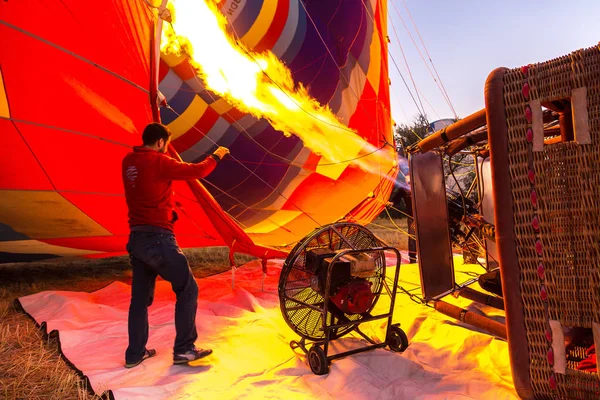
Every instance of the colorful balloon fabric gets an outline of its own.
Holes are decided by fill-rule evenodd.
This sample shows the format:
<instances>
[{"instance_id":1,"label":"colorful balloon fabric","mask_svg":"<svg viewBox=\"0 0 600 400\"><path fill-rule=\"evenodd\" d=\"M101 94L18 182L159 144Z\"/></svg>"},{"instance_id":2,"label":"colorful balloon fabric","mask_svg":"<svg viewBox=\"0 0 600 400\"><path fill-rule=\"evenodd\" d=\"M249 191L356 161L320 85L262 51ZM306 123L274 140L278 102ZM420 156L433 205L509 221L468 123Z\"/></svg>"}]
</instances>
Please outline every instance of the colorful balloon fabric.
<instances>
[{"instance_id":1,"label":"colorful balloon fabric","mask_svg":"<svg viewBox=\"0 0 600 400\"><path fill-rule=\"evenodd\" d=\"M334 164L307 149L297 136L286 137L265 121L243 113L204 87L185 57L157 53L160 35L156 4L144 1L106 0L91 3L74 0L51 2L36 0L28 2L10 1L0 4L0 125L5 151L0 163L0 261L30 260L50 255L102 257L124 253L129 231L120 170L123 156L141 141L141 131L146 124L160 119L173 132L173 148L185 162L201 161L219 145L228 147L232 153L202 182L178 182L174 185L179 218L175 232L181 247L226 246L261 257L283 254L275 250L291 246L318 226L342 219L368 223L381 212L393 187L398 168L390 163L378 164L379 174L367 173L349 161ZM311 96L330 108L343 123L394 160L388 86L386 2L382 0L301 1L297 0L226 0L217 2L233 33L252 51L273 51L291 70L294 80L306 86Z\"/></svg>"}]
</instances>

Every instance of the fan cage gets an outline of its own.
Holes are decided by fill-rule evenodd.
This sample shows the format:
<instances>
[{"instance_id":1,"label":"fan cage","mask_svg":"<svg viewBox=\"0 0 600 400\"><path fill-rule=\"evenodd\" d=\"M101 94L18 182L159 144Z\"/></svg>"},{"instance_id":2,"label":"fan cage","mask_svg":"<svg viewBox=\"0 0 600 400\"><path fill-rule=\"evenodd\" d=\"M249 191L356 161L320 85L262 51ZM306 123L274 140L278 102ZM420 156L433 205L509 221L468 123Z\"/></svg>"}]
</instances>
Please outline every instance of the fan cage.
<instances>
[{"instance_id":1,"label":"fan cage","mask_svg":"<svg viewBox=\"0 0 600 400\"><path fill-rule=\"evenodd\" d=\"M372 275L365 279L371 283L371 290L374 295L373 303L365 314L349 314L337 315L327 311L326 326L352 321L357 323L373 310L382 291L385 278L386 261L384 252L370 250L386 245L361 225L350 223L335 223L317 229L298 243L287 258L281 273L279 287L280 306L284 319L293 330L302 337L309 340L317 341L325 339L325 332L323 328L323 317L324 297L318 292L311 288L311 278L316 276L306 268L306 253L317 248L323 248L335 251L346 249L363 250L375 260L375 269ZM352 324L331 330L330 339L335 339L352 331L356 325ZM316 308L308 307L304 304L310 305ZM327 308L331 309L331 302Z\"/></svg>"}]
</instances>

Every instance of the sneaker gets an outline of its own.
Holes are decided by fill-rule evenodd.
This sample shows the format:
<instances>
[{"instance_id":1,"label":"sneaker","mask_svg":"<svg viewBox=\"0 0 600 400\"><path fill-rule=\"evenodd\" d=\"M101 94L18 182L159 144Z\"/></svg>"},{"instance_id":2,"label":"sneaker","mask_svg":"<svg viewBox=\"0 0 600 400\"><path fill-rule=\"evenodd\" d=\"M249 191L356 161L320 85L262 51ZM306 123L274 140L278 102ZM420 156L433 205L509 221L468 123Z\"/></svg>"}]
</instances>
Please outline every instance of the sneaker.
<instances>
[{"instance_id":1,"label":"sneaker","mask_svg":"<svg viewBox=\"0 0 600 400\"><path fill-rule=\"evenodd\" d=\"M135 362L131 363L127 363L125 364L125 368L132 368L138 365L143 361L156 355L156 350L152 349L146 349L144 354L142 358L139 360Z\"/></svg>"},{"instance_id":2,"label":"sneaker","mask_svg":"<svg viewBox=\"0 0 600 400\"><path fill-rule=\"evenodd\" d=\"M206 357L212 353L212 349L201 349L195 347L183 353L175 353L173 358L174 364L185 364Z\"/></svg>"}]
</instances>

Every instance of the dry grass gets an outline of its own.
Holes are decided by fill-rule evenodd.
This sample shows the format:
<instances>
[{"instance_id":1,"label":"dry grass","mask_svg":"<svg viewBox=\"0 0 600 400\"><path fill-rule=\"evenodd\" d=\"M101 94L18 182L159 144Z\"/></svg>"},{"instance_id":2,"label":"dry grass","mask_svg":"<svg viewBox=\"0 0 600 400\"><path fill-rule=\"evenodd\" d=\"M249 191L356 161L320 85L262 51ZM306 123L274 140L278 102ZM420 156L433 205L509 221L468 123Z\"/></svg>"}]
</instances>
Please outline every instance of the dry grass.
<instances>
[{"instance_id":1,"label":"dry grass","mask_svg":"<svg viewBox=\"0 0 600 400\"><path fill-rule=\"evenodd\" d=\"M66 285L70 289L78 290L95 286L89 282L79 285L73 282L64 281L55 285L48 281L40 285L15 282L4 284L0 291L0 397L8 399L93 399L98 398L88 393L85 381L60 357L58 343L55 338L46 337L30 318L23 313L13 301L17 297L42 290L56 287L64 289Z\"/></svg>"},{"instance_id":2,"label":"dry grass","mask_svg":"<svg viewBox=\"0 0 600 400\"><path fill-rule=\"evenodd\" d=\"M7 300L2 302L6 312L0 325L0 397L8 399L92 399L99 398L88 394L86 383L60 358L56 339L45 338L41 331L26 317L14 309Z\"/></svg>"},{"instance_id":3,"label":"dry grass","mask_svg":"<svg viewBox=\"0 0 600 400\"><path fill-rule=\"evenodd\" d=\"M47 337L35 323L13 303L16 298L46 290L95 291L116 280L128 282L132 278L127 257L115 257L99 260L71 259L60 259L24 264L0 264L0 399L100 399L92 394L85 380L61 358L58 340L54 337ZM184 251L197 278L203 277L224 271L229 268L228 253L227 248L210 248L208 249L188 249ZM367 227L388 244L403 249L407 248L406 235L400 233L395 225L406 231L406 220L379 219ZM236 261L238 265L246 263L253 258L236 254Z\"/></svg>"},{"instance_id":4,"label":"dry grass","mask_svg":"<svg viewBox=\"0 0 600 400\"><path fill-rule=\"evenodd\" d=\"M387 245L395 247L401 250L408 250L408 237L406 233L408 231L407 220L406 218L400 219L394 219L392 220L386 217L382 217L375 220L366 227L370 230L379 238L384 241Z\"/></svg>"},{"instance_id":5,"label":"dry grass","mask_svg":"<svg viewBox=\"0 0 600 400\"><path fill-rule=\"evenodd\" d=\"M0 264L0 399L99 399L88 390L87 382L60 357L58 340L54 337L48 337L14 302L16 298L46 290L92 291L97 290L116 280L128 282L132 277L127 257L115 257L101 260L54 260L24 264ZM212 248L208 249L188 249L184 251L188 257L195 276L199 278L225 271L229 268L228 251L224 248ZM241 264L250 261L250 257L236 255L236 263Z\"/></svg>"}]
</instances>

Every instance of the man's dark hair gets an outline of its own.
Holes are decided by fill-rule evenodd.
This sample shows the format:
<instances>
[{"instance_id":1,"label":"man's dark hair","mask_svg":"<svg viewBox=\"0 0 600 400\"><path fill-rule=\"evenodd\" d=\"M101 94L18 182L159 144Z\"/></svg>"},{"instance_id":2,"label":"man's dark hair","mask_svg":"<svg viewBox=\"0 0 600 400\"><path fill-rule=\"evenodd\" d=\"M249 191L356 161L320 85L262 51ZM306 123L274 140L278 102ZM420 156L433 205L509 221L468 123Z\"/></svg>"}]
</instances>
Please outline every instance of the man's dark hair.
<instances>
[{"instance_id":1,"label":"man's dark hair","mask_svg":"<svg viewBox=\"0 0 600 400\"><path fill-rule=\"evenodd\" d=\"M171 133L167 127L162 124L158 123L149 123L145 128L142 135L143 145L152 145L156 143L159 139L163 139L166 141L171 135Z\"/></svg>"}]
</instances>

